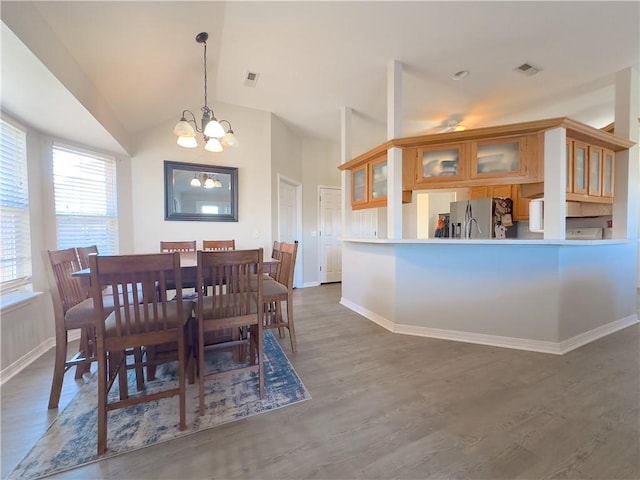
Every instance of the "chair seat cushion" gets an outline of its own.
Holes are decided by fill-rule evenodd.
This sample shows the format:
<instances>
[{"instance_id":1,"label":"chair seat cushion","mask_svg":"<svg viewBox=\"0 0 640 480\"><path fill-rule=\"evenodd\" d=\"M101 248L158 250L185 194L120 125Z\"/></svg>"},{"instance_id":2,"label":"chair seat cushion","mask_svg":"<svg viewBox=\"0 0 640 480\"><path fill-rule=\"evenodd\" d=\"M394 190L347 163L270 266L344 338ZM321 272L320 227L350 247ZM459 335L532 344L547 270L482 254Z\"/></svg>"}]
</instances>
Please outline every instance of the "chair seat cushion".
<instances>
[{"instance_id":1,"label":"chair seat cushion","mask_svg":"<svg viewBox=\"0 0 640 480\"><path fill-rule=\"evenodd\" d=\"M263 295L265 298L272 296L288 295L288 290L286 286L274 280L270 281L265 281L263 284Z\"/></svg>"},{"instance_id":2,"label":"chair seat cushion","mask_svg":"<svg viewBox=\"0 0 640 480\"><path fill-rule=\"evenodd\" d=\"M244 301L244 295L237 295L225 295L223 300L225 305L221 307L216 307L216 312L215 317L211 315L214 300L220 303L220 298L215 296L204 296L203 299L204 313L206 318L222 318L255 313L257 312L257 303L254 295L252 300L250 303L250 312L243 311ZM198 303L195 304L196 314L198 311Z\"/></svg>"},{"instance_id":3,"label":"chair seat cushion","mask_svg":"<svg viewBox=\"0 0 640 480\"><path fill-rule=\"evenodd\" d=\"M132 320L130 334L146 333L148 331L155 331L164 328L164 319L162 316L155 321L151 320L148 324L144 323L144 310L148 309L149 319L153 318L153 304L141 304L128 307L133 320L134 308L140 312L140 324ZM178 318L178 306L177 302L167 302L167 327L171 329L183 326L187 323L193 312L194 303L190 301L183 301L183 307L182 318ZM112 337L116 336L116 312L113 310L105 320L105 333L107 337ZM125 328L124 323L124 317L127 307L121 307L122 328Z\"/></svg>"}]
</instances>

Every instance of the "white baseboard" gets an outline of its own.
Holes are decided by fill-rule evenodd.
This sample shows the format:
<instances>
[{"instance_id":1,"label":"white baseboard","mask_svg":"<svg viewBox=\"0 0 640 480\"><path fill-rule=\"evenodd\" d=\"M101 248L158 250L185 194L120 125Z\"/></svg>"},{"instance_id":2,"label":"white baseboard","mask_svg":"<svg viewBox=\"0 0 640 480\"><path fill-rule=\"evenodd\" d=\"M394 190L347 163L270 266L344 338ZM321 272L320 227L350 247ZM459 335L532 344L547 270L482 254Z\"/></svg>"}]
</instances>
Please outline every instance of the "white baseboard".
<instances>
[{"instance_id":1,"label":"white baseboard","mask_svg":"<svg viewBox=\"0 0 640 480\"><path fill-rule=\"evenodd\" d=\"M522 350L560 355L634 324L639 322L638 315L632 315L601 326L560 342L554 342L483 334L410 325L396 324L383 317L365 309L342 297L340 303L344 306L361 315L391 332L396 333L440 339Z\"/></svg>"},{"instance_id":2,"label":"white baseboard","mask_svg":"<svg viewBox=\"0 0 640 480\"><path fill-rule=\"evenodd\" d=\"M55 347L55 337L47 339L39 345L4 369L0 371L0 386L8 381L19 373L38 358L52 348ZM73 330L68 332L68 340L69 342L80 339L80 330ZM53 374L53 365L52 363L51 368L52 376Z\"/></svg>"},{"instance_id":3,"label":"white baseboard","mask_svg":"<svg viewBox=\"0 0 640 480\"><path fill-rule=\"evenodd\" d=\"M321 285L321 283L319 282L307 282L302 285L302 288L316 287Z\"/></svg>"}]
</instances>

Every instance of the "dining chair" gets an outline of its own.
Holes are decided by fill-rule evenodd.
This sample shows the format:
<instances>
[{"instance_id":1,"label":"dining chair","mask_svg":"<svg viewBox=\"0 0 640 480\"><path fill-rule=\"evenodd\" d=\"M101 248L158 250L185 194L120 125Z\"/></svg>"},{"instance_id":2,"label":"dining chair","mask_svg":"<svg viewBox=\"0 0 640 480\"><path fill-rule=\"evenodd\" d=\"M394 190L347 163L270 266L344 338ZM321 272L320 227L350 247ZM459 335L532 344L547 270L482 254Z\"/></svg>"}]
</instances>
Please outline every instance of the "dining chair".
<instances>
[{"instance_id":1,"label":"dining chair","mask_svg":"<svg viewBox=\"0 0 640 480\"><path fill-rule=\"evenodd\" d=\"M281 256L280 254L282 242L278 241L274 241L272 246L271 259L279 261ZM277 265L270 267L268 273L271 278L276 279L279 267L279 263Z\"/></svg>"},{"instance_id":2,"label":"dining chair","mask_svg":"<svg viewBox=\"0 0 640 480\"><path fill-rule=\"evenodd\" d=\"M95 360L93 348L95 335L93 311L93 301L87 298L87 292L81 285L79 280L72 277L72 273L81 269L75 248L43 252L44 261L54 309L55 329L55 351L54 370L48 408L52 409L58 406L64 375L73 366L77 366L75 377L77 379L90 370L91 362ZM71 358L67 360L68 338L68 331L80 329L81 333L79 349Z\"/></svg>"},{"instance_id":3,"label":"dining chair","mask_svg":"<svg viewBox=\"0 0 640 480\"><path fill-rule=\"evenodd\" d=\"M167 397L179 396L179 429L186 429L186 395L185 374L188 357L186 340L188 336L194 303L183 299L181 293L182 288L179 252L154 254L109 256L90 256L91 284L93 299L97 309L96 324L96 353L98 364L98 455L103 454L107 448L107 412L121 408ZM177 345L177 365L178 383L162 390L149 393L145 390L130 398L128 394L126 350L169 343ZM110 312L104 307L102 292L108 286L114 291L132 291L131 299L128 295L115 296L114 309ZM168 279L178 294L174 300L168 300L166 293ZM119 398L109 398L109 393L117 377L120 393ZM143 364L140 358L135 358L135 367ZM166 294L158 296L158 287Z\"/></svg>"},{"instance_id":4,"label":"dining chair","mask_svg":"<svg viewBox=\"0 0 640 480\"><path fill-rule=\"evenodd\" d=\"M203 250L207 251L228 250L235 250L235 242L234 238L229 240L203 240Z\"/></svg>"},{"instance_id":5,"label":"dining chair","mask_svg":"<svg viewBox=\"0 0 640 480\"><path fill-rule=\"evenodd\" d=\"M297 351L297 343L295 333L293 309L293 282L298 243L297 240L293 243L282 242L280 245L279 256L280 256L276 280L264 282L264 291L263 295L265 304L264 311L264 323L263 328L268 329L278 329L281 337L283 337L285 328L289 331L290 341L293 353ZM286 316L283 315L282 302L286 302Z\"/></svg>"},{"instance_id":6,"label":"dining chair","mask_svg":"<svg viewBox=\"0 0 640 480\"><path fill-rule=\"evenodd\" d=\"M80 266L80 269L85 269L89 268L89 255L98 254L98 249L97 245L90 245L92 246L81 247L77 247L76 250L77 255Z\"/></svg>"},{"instance_id":7,"label":"dining chair","mask_svg":"<svg viewBox=\"0 0 640 480\"><path fill-rule=\"evenodd\" d=\"M198 293L209 290L209 295L198 294L196 310L197 328L197 368L199 384L199 414L205 415L204 392L206 379L248 371L256 371L258 375L258 385L260 398L264 398L265 390L263 364L263 340L262 333L263 299L263 249L249 250L209 251L198 251L197 273ZM238 346L245 345L248 356L225 371L205 371L205 351ZM243 331L243 335L235 335L230 339L213 344L207 342L207 334L225 332L229 330Z\"/></svg>"}]
</instances>

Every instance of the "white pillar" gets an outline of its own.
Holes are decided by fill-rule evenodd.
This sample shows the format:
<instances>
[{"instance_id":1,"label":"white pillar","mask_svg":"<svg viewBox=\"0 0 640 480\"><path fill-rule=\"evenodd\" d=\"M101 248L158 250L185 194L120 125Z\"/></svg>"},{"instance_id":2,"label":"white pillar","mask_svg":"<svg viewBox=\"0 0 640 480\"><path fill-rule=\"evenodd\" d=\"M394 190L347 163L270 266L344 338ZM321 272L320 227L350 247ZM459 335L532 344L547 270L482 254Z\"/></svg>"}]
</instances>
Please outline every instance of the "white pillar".
<instances>
[{"instance_id":1,"label":"white pillar","mask_svg":"<svg viewBox=\"0 0 640 480\"><path fill-rule=\"evenodd\" d=\"M348 236L352 234L352 211L351 206L352 188L351 173L348 169L341 171L342 197L341 199L342 207L342 219L341 219L343 235ZM341 164L345 163L351 159L351 129L352 109L343 105L341 109Z\"/></svg>"},{"instance_id":2,"label":"white pillar","mask_svg":"<svg viewBox=\"0 0 640 480\"><path fill-rule=\"evenodd\" d=\"M640 103L639 93L640 87L637 69L629 68L616 73L615 96L615 135L635 142L634 146L627 151L618 152L615 159L613 221L613 238L638 239L638 202L640 175L639 170L639 127L638 123Z\"/></svg>"},{"instance_id":3,"label":"white pillar","mask_svg":"<svg viewBox=\"0 0 640 480\"><path fill-rule=\"evenodd\" d=\"M387 154L387 239L402 239L402 150L398 148L390 148ZM389 62L387 81L387 140L402 137L402 64L395 60Z\"/></svg>"},{"instance_id":4,"label":"white pillar","mask_svg":"<svg viewBox=\"0 0 640 480\"><path fill-rule=\"evenodd\" d=\"M566 128L556 128L545 132L544 145L544 226L544 239L566 239L566 180L567 176L566 159Z\"/></svg>"}]
</instances>

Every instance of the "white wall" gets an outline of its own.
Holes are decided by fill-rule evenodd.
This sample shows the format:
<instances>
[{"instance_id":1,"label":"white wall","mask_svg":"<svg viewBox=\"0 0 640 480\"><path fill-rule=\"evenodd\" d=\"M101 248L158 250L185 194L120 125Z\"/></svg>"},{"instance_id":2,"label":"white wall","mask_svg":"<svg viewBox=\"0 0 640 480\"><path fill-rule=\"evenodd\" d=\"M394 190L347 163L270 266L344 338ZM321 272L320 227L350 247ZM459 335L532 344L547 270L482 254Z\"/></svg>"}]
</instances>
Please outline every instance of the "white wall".
<instances>
[{"instance_id":1,"label":"white wall","mask_svg":"<svg viewBox=\"0 0 640 480\"><path fill-rule=\"evenodd\" d=\"M204 150L201 139L199 147L192 149L179 147L172 132L173 123L166 123L140 135L137 152L132 158L132 205L123 205L124 209L131 209L133 217L133 249L135 253L158 252L160 240L170 241L195 240L200 248L203 239L235 239L237 248L252 248L261 247L270 253L272 237L271 208L271 151L270 116L268 112L221 104L216 104L216 115L220 118L229 118L233 120L233 127L240 144L238 148L229 148L217 154ZM238 168L238 222L164 221L164 160Z\"/></svg>"},{"instance_id":2,"label":"white wall","mask_svg":"<svg viewBox=\"0 0 640 480\"><path fill-rule=\"evenodd\" d=\"M313 231L318 231L318 210L319 206L318 197L318 185L341 188L341 177L338 168L340 161L340 144L307 137L302 139L303 193L303 236L302 240L303 250L304 273L303 285L314 285L319 284L319 238L312 235Z\"/></svg>"}]
</instances>

